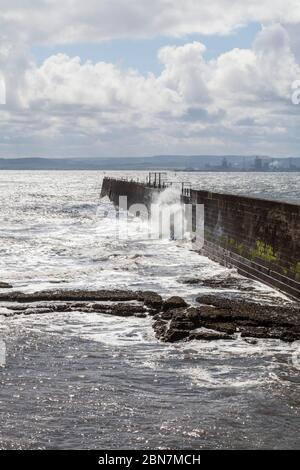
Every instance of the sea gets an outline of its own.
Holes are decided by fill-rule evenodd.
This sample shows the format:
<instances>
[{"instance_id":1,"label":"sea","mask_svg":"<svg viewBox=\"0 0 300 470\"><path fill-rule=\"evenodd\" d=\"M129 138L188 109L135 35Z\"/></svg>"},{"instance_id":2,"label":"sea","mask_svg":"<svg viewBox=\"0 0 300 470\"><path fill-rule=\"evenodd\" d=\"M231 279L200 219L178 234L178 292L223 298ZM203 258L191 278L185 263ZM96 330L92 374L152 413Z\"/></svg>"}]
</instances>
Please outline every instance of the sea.
<instances>
[{"instance_id":1,"label":"sea","mask_svg":"<svg viewBox=\"0 0 300 470\"><path fill-rule=\"evenodd\" d=\"M295 449L300 447L300 344L262 339L251 345L241 338L230 341L162 343L155 338L151 325L151 318L120 318L96 313L66 312L25 316L3 317L0 305L0 449ZM165 297L180 295L193 305L197 296L222 290L184 282L191 278L214 279L235 276L239 283L229 291L233 294L239 293L239 287L249 289L249 296L272 300L283 295L260 283L246 279L200 255L192 249L188 240L154 239L147 238L147 221L134 217L129 218L126 237L116 236L122 231L124 220L116 220L114 208L107 198L99 198L103 177L108 176L145 180L147 172L48 171L0 171L0 282L11 283L15 291L32 292L53 289L114 289L153 290ZM300 204L300 173L200 173L168 172L167 180L190 185L194 188L280 200Z\"/></svg>"}]
</instances>

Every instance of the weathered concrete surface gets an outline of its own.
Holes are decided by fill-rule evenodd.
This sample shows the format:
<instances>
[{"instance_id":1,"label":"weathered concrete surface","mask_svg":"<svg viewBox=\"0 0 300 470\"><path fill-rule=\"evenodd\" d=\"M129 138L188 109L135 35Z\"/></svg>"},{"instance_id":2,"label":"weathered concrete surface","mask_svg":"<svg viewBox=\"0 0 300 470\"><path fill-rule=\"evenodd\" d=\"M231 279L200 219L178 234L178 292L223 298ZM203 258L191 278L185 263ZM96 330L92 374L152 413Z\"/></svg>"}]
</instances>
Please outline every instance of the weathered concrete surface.
<instances>
[{"instance_id":1,"label":"weathered concrete surface","mask_svg":"<svg viewBox=\"0 0 300 470\"><path fill-rule=\"evenodd\" d=\"M129 207L135 204L144 204L150 210L152 199L154 194L158 194L160 191L159 189L148 187L144 184L131 181L112 179L114 178L104 178L102 185L101 193L101 197L107 196L117 207L119 204L119 196L126 196L127 198L128 207Z\"/></svg>"},{"instance_id":2,"label":"weathered concrete surface","mask_svg":"<svg viewBox=\"0 0 300 470\"><path fill-rule=\"evenodd\" d=\"M205 245L202 252L211 258L229 266L235 266L241 272L284 291L296 298L300 299L300 205L239 196L192 190L189 197L183 197L184 201L193 204L203 204L205 213Z\"/></svg>"},{"instance_id":3,"label":"weathered concrete surface","mask_svg":"<svg viewBox=\"0 0 300 470\"><path fill-rule=\"evenodd\" d=\"M191 190L188 195L181 196L184 204L203 204L205 215L205 242L201 253L222 264L231 267L236 267L240 273L276 288L300 301L300 205L282 202L202 191ZM120 195L127 195L129 204L144 204L148 206L151 204L151 198L160 190L156 188L151 188L144 184L105 178L103 183L101 196L108 196L116 205Z\"/></svg>"}]
</instances>

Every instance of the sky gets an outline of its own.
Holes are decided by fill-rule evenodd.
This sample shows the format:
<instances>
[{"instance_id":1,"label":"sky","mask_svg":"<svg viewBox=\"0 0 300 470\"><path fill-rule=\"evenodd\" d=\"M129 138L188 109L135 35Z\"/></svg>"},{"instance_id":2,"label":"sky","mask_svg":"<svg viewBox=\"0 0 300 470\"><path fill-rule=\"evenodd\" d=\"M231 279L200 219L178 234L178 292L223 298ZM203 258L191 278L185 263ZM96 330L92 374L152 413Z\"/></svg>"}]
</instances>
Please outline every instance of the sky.
<instances>
[{"instance_id":1,"label":"sky","mask_svg":"<svg viewBox=\"0 0 300 470\"><path fill-rule=\"evenodd\" d=\"M235 154L244 155L299 156L300 90L300 0L210 0L91 0L0 0L0 157L121 157L172 154L198 155Z\"/></svg>"}]
</instances>

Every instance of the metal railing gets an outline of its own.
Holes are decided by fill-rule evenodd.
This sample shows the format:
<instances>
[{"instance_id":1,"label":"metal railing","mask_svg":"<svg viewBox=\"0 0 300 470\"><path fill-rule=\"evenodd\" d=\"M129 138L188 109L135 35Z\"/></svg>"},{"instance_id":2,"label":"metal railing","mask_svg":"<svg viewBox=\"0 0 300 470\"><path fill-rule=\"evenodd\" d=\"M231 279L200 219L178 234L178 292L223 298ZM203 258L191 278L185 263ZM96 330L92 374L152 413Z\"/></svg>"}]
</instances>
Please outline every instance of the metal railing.
<instances>
[{"instance_id":1,"label":"metal railing","mask_svg":"<svg viewBox=\"0 0 300 470\"><path fill-rule=\"evenodd\" d=\"M149 172L149 173L145 180L138 178L133 178L128 176L126 177L119 177L118 180L126 182L130 182L145 185L148 187L158 189L166 189L171 187L175 187L180 188L181 193L183 196L190 197L191 193L191 183L183 181L171 181L167 180L167 172Z\"/></svg>"}]
</instances>

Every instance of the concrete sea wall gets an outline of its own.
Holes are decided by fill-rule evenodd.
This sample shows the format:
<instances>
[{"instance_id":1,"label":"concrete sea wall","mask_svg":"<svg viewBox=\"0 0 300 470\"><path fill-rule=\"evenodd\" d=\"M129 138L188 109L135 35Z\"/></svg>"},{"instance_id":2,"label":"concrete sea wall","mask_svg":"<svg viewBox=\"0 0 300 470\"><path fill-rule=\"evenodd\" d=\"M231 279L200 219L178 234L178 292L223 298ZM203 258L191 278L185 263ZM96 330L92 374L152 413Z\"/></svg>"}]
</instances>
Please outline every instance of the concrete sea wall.
<instances>
[{"instance_id":1,"label":"concrete sea wall","mask_svg":"<svg viewBox=\"0 0 300 470\"><path fill-rule=\"evenodd\" d=\"M231 267L236 267L241 274L261 281L278 289L296 299L300 300L300 206L283 202L194 190L182 194L182 201L187 204L203 204L205 216L205 242L201 253L222 264ZM142 183L105 178L103 182L101 196L108 196L114 203L118 205L119 195L124 195L128 197L128 205L142 203L150 207L152 197L162 189L150 187Z\"/></svg>"},{"instance_id":2,"label":"concrete sea wall","mask_svg":"<svg viewBox=\"0 0 300 470\"><path fill-rule=\"evenodd\" d=\"M127 196L128 207L134 204L142 204L146 205L148 209L150 209L152 200L155 193L159 193L161 189L146 186L144 183L139 183L134 181L130 181L118 179L108 178L107 177L103 180L101 192L101 198L106 196L117 206L119 203L119 196Z\"/></svg>"}]
</instances>

